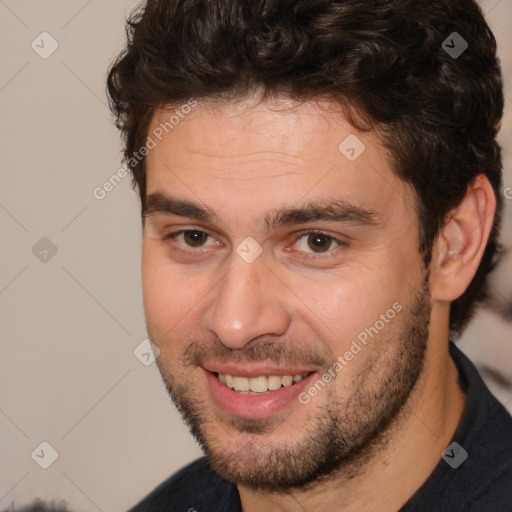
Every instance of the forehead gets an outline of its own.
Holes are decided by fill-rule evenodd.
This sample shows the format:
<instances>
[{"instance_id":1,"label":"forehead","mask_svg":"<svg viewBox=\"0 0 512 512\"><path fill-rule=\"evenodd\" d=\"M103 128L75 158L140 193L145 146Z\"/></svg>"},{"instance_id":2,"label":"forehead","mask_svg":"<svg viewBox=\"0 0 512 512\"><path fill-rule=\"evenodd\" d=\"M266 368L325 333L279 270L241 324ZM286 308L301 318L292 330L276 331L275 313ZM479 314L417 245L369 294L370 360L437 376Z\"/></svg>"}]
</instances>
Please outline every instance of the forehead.
<instances>
[{"instance_id":1,"label":"forehead","mask_svg":"<svg viewBox=\"0 0 512 512\"><path fill-rule=\"evenodd\" d=\"M312 160L322 155L322 148L336 149L343 136L355 132L354 128L347 122L339 106L332 102L316 100L318 101L301 102L284 97L261 99L258 94L234 101L226 102L198 100L193 108L188 109L185 103L166 109L160 109L155 112L149 127L150 135L156 133L168 150L173 150L172 138L184 149L198 155L208 155L215 166L215 157L230 158L235 159L259 153L263 156L273 154L275 158L283 157L291 160Z\"/></svg>"},{"instance_id":2,"label":"forehead","mask_svg":"<svg viewBox=\"0 0 512 512\"><path fill-rule=\"evenodd\" d=\"M339 106L328 102L299 102L285 98L263 101L254 96L239 101L228 103L214 103L199 100L191 109L179 105L156 111L148 131L156 146L147 154L147 194L172 191L171 195L202 202L213 210L235 208L248 210L249 201L253 211L264 209L273 201L275 206L286 207L313 199L341 199L376 210L385 210L393 203L402 203L403 214L413 209L414 197L411 188L393 173L388 152L381 144L376 132L361 133L346 120Z\"/></svg>"}]
</instances>

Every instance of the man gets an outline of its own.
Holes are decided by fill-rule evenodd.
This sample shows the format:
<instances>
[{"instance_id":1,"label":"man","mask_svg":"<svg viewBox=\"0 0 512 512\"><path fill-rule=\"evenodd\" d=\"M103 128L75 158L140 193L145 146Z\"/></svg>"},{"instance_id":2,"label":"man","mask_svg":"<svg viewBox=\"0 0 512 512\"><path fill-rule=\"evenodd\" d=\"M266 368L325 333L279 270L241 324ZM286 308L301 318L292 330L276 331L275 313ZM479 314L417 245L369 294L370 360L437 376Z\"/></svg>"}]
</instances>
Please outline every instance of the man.
<instances>
[{"instance_id":1,"label":"man","mask_svg":"<svg viewBox=\"0 0 512 512\"><path fill-rule=\"evenodd\" d=\"M125 139L125 156L140 194L144 227L142 273L147 330L159 354L158 363L166 388L207 455L174 475L131 510L136 511L458 511L512 511L512 419L486 388L471 362L453 345L485 294L486 277L496 262L501 180L501 151L495 140L503 108L502 84L493 36L474 1L252 0L149 0L129 21L127 48L110 70L108 84L111 104Z\"/></svg>"}]
</instances>

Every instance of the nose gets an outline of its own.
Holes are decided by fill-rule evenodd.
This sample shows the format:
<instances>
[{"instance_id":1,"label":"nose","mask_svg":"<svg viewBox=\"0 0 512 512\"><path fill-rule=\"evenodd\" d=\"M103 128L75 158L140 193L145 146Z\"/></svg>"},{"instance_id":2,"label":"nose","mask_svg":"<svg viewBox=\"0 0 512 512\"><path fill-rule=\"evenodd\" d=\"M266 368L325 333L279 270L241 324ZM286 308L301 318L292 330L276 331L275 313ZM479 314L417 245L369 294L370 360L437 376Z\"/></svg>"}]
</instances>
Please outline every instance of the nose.
<instances>
[{"instance_id":1,"label":"nose","mask_svg":"<svg viewBox=\"0 0 512 512\"><path fill-rule=\"evenodd\" d=\"M252 263L248 263L234 253L229 271L215 288L209 308L204 317L205 327L219 337L223 344L234 349L242 348L254 339L263 335L270 336L280 336L284 334L290 325L290 315L285 303L286 289L282 283L266 265L262 256Z\"/></svg>"}]
</instances>

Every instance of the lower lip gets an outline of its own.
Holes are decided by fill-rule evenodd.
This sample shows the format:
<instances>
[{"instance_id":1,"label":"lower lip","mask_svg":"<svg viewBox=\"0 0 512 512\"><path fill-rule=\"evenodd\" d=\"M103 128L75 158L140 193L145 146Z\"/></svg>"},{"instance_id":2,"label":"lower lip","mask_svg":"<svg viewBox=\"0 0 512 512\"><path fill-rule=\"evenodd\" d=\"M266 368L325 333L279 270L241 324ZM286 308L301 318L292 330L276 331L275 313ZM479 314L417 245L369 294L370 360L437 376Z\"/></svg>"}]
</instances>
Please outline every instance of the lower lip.
<instances>
[{"instance_id":1,"label":"lower lip","mask_svg":"<svg viewBox=\"0 0 512 512\"><path fill-rule=\"evenodd\" d=\"M314 378L317 372L313 372L302 380L289 386L283 386L277 390L253 395L240 393L229 388L220 382L216 374L203 370L207 380L211 394L214 400L223 411L234 416L248 418L264 418L276 413L283 409L294 401L298 401L298 396L309 384Z\"/></svg>"}]
</instances>

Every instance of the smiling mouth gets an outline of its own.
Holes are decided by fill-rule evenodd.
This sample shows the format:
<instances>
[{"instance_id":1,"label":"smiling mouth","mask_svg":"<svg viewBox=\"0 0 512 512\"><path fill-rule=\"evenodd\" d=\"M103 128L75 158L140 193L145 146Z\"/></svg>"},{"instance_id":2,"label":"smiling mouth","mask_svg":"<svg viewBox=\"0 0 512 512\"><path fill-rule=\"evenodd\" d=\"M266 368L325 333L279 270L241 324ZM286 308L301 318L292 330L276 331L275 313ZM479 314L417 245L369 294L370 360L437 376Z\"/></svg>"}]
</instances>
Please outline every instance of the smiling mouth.
<instances>
[{"instance_id":1,"label":"smiling mouth","mask_svg":"<svg viewBox=\"0 0 512 512\"><path fill-rule=\"evenodd\" d=\"M219 373L215 373L220 383L237 392L243 394L257 395L267 393L278 390L282 387L289 387L299 382L313 372L307 372L302 374L290 375L284 375L280 376L276 375L251 377L250 378Z\"/></svg>"}]
</instances>

